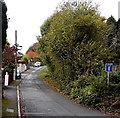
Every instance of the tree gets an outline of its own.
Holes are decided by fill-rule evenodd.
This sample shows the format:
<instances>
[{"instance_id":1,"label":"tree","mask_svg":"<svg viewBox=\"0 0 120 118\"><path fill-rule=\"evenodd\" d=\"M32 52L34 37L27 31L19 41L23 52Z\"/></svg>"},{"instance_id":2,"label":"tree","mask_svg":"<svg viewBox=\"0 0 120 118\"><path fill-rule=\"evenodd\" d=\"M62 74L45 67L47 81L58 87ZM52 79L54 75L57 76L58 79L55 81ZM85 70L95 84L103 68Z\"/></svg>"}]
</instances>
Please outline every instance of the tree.
<instances>
[{"instance_id":1,"label":"tree","mask_svg":"<svg viewBox=\"0 0 120 118\"><path fill-rule=\"evenodd\" d=\"M14 69L16 65L15 64L15 56L16 50L17 50L15 46L10 47L9 45L5 45L4 50L2 56L3 54L2 59L2 66L4 67L4 71L7 72L9 72L9 74L12 74L13 70Z\"/></svg>"},{"instance_id":2,"label":"tree","mask_svg":"<svg viewBox=\"0 0 120 118\"><path fill-rule=\"evenodd\" d=\"M49 18L45 21L41 28L41 32L42 36L39 41L40 44L40 48L42 52L43 56L42 60L46 63L54 78L58 78L58 81L61 81L61 87L64 82L65 87L70 81L73 81L79 79L81 75L86 75L88 76L92 74L96 74L96 75L100 74L100 71L102 67L106 61L106 59L110 60L110 56L108 56L108 51L106 47L106 35L107 27L105 22L105 18L100 16L96 6L93 6L91 2L90 3L84 2L67 2L62 5L61 5L59 10L56 12ZM95 69L99 67L99 72Z\"/></svg>"},{"instance_id":3,"label":"tree","mask_svg":"<svg viewBox=\"0 0 120 118\"><path fill-rule=\"evenodd\" d=\"M113 55L113 59L115 64L119 65L120 61L119 56L120 58L120 47L119 49L120 45L120 19L117 21L115 20L113 16L112 16L108 18L107 21L108 32L107 33L108 38L107 41L107 45L111 48L111 52Z\"/></svg>"},{"instance_id":4,"label":"tree","mask_svg":"<svg viewBox=\"0 0 120 118\"><path fill-rule=\"evenodd\" d=\"M30 61L32 58L32 61L39 61L40 59L40 55L38 50L39 46L39 45L38 41L37 43L35 43L30 47L29 48L26 53L26 55Z\"/></svg>"},{"instance_id":5,"label":"tree","mask_svg":"<svg viewBox=\"0 0 120 118\"><path fill-rule=\"evenodd\" d=\"M3 94L4 86L4 77L6 72L8 72L10 77L13 78L13 69L14 69L16 65L15 64L15 54L16 50L17 50L15 46L10 47L9 43L7 43L4 47L4 49L2 53L2 66L4 69L2 72L2 97L4 98Z\"/></svg>"},{"instance_id":6,"label":"tree","mask_svg":"<svg viewBox=\"0 0 120 118\"><path fill-rule=\"evenodd\" d=\"M28 64L29 58L26 54L22 57L22 60L26 62L26 64Z\"/></svg>"}]
</instances>

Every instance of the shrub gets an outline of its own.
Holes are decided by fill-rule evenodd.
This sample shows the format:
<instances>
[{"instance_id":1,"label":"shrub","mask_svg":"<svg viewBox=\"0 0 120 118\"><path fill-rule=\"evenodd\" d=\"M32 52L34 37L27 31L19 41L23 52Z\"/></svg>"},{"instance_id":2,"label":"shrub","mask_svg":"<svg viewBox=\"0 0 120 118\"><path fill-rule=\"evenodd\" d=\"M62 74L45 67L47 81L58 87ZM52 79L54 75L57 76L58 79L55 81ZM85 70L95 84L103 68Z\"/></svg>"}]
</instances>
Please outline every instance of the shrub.
<instances>
[{"instance_id":1,"label":"shrub","mask_svg":"<svg viewBox=\"0 0 120 118\"><path fill-rule=\"evenodd\" d=\"M82 89L75 87L77 88L72 88L71 91L70 95L72 99L73 98L74 100L74 98L78 98L79 94L80 96L80 90Z\"/></svg>"},{"instance_id":2,"label":"shrub","mask_svg":"<svg viewBox=\"0 0 120 118\"><path fill-rule=\"evenodd\" d=\"M120 83L120 72L113 72L111 73L110 74L110 81L112 84L116 84Z\"/></svg>"},{"instance_id":3,"label":"shrub","mask_svg":"<svg viewBox=\"0 0 120 118\"><path fill-rule=\"evenodd\" d=\"M100 99L99 95L95 92L95 90L93 86L89 85L89 86L84 87L86 88L81 89L80 94L80 96L78 96L78 102L81 103L86 104L84 105L89 105L94 107L97 106L98 108L100 100Z\"/></svg>"}]
</instances>

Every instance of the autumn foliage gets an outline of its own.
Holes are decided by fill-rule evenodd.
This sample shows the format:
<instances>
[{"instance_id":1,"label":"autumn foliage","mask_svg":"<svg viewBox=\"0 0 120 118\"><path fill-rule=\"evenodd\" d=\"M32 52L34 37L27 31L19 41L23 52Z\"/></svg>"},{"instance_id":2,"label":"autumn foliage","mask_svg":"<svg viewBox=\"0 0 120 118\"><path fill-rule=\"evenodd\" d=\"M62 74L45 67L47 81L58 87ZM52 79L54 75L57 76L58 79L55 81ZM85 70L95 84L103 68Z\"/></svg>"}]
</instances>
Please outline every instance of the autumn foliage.
<instances>
[{"instance_id":1,"label":"autumn foliage","mask_svg":"<svg viewBox=\"0 0 120 118\"><path fill-rule=\"evenodd\" d=\"M29 58L33 58L38 57L40 56L35 52L31 51L26 54Z\"/></svg>"},{"instance_id":2,"label":"autumn foliage","mask_svg":"<svg viewBox=\"0 0 120 118\"><path fill-rule=\"evenodd\" d=\"M27 52L26 51L26 55L30 61L32 58L32 61L39 61L40 57L40 55L38 51L39 45L38 41L37 43L35 43L30 47L29 48Z\"/></svg>"},{"instance_id":3,"label":"autumn foliage","mask_svg":"<svg viewBox=\"0 0 120 118\"><path fill-rule=\"evenodd\" d=\"M3 53L3 59L2 57L3 61L3 64L2 62L3 66L11 65L9 64L15 64L15 54L17 50L15 46L10 47L9 45L5 45L5 47Z\"/></svg>"}]
</instances>

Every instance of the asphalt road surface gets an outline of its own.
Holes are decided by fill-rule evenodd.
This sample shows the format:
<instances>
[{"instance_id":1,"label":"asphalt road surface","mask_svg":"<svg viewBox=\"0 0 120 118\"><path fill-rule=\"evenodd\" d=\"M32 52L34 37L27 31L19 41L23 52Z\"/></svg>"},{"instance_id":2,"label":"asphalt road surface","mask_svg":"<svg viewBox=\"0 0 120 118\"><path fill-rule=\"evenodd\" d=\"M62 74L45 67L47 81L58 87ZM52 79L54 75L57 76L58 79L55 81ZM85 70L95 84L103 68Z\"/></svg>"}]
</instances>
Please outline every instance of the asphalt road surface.
<instances>
[{"instance_id":1,"label":"asphalt road surface","mask_svg":"<svg viewBox=\"0 0 120 118\"><path fill-rule=\"evenodd\" d=\"M22 74L22 78L21 89L20 87L25 103L25 115L28 116L65 116L63 117L68 116L72 117L75 116L105 116L104 113L98 112L100 111L91 110L89 109L74 103L64 96L56 92L46 85L44 84L42 80L37 77L37 75L41 70L45 68L45 66L42 66L38 68L37 67L29 69L29 70ZM111 116L107 116L107 118L109 117Z\"/></svg>"}]
</instances>

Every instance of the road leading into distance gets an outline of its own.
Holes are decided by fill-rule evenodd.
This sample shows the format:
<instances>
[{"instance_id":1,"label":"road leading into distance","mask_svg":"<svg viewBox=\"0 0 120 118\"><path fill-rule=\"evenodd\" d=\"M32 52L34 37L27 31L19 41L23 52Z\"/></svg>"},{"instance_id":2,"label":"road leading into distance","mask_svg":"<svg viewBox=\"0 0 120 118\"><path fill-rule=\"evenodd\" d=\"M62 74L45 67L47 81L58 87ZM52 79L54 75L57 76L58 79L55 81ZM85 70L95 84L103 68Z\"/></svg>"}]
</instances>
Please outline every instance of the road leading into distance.
<instances>
[{"instance_id":1,"label":"road leading into distance","mask_svg":"<svg viewBox=\"0 0 120 118\"><path fill-rule=\"evenodd\" d=\"M100 111L91 110L89 109L74 103L64 96L56 92L46 85L44 84L42 80L37 77L38 73L43 69L46 67L44 66L42 66L38 68L32 68L27 71L26 72L22 74L22 79L21 88L20 88L24 99L25 101L25 116L70 116L73 118L73 116L105 116L104 113L98 112ZM109 115L107 118L110 117Z\"/></svg>"}]
</instances>

